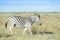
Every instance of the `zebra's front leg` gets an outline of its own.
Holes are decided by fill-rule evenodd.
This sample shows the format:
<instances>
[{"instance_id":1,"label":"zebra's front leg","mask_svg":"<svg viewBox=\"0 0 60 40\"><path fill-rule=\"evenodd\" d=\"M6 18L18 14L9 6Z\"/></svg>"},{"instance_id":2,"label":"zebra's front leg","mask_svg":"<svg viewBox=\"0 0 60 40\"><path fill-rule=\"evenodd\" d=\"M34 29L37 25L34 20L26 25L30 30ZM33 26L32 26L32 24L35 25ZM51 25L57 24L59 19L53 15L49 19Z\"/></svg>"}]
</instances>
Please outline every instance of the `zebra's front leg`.
<instances>
[{"instance_id":1,"label":"zebra's front leg","mask_svg":"<svg viewBox=\"0 0 60 40\"><path fill-rule=\"evenodd\" d=\"M28 28L28 32L29 30L31 37L32 35L32 33L31 28Z\"/></svg>"},{"instance_id":2,"label":"zebra's front leg","mask_svg":"<svg viewBox=\"0 0 60 40\"><path fill-rule=\"evenodd\" d=\"M23 36L25 32L26 32L27 28L25 28L23 32Z\"/></svg>"}]
</instances>

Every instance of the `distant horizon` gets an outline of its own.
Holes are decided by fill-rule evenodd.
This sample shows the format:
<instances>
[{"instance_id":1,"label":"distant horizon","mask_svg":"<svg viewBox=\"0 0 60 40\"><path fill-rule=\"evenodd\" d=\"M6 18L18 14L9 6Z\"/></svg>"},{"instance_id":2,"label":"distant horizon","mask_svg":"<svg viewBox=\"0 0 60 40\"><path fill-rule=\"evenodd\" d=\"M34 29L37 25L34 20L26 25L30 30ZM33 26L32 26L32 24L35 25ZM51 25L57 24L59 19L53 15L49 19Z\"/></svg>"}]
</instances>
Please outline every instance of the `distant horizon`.
<instances>
[{"instance_id":1,"label":"distant horizon","mask_svg":"<svg viewBox=\"0 0 60 40\"><path fill-rule=\"evenodd\" d=\"M45 12L48 13L56 13L54 12ZM7 13L13 13L15 12L5 12ZM0 12L0 13L4 13L4 12ZM16 13L20 13L18 12L17 12ZM23 11L22 13L24 13ZM26 13L28 13L27 11ZM39 13L38 11L37 13ZM44 13L43 11L42 13ZM59 11L58 13L60 13ZM32 11L32 13L33 13L33 12Z\"/></svg>"},{"instance_id":2,"label":"distant horizon","mask_svg":"<svg viewBox=\"0 0 60 40\"><path fill-rule=\"evenodd\" d=\"M60 0L0 0L0 12L60 12Z\"/></svg>"}]
</instances>

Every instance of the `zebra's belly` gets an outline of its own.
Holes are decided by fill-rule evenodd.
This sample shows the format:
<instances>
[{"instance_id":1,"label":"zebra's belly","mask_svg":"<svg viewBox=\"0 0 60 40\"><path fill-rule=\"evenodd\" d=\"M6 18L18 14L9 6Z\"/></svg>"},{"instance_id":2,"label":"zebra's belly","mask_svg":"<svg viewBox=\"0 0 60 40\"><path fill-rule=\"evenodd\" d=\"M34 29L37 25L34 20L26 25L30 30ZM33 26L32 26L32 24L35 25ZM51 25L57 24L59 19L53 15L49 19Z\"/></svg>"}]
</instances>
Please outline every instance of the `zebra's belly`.
<instances>
[{"instance_id":1,"label":"zebra's belly","mask_svg":"<svg viewBox=\"0 0 60 40\"><path fill-rule=\"evenodd\" d=\"M25 24L21 25L23 24L16 24L16 27L24 27Z\"/></svg>"},{"instance_id":2,"label":"zebra's belly","mask_svg":"<svg viewBox=\"0 0 60 40\"><path fill-rule=\"evenodd\" d=\"M22 24L24 25L20 24L16 24L17 27L26 28L31 27L31 25L29 24Z\"/></svg>"}]
</instances>

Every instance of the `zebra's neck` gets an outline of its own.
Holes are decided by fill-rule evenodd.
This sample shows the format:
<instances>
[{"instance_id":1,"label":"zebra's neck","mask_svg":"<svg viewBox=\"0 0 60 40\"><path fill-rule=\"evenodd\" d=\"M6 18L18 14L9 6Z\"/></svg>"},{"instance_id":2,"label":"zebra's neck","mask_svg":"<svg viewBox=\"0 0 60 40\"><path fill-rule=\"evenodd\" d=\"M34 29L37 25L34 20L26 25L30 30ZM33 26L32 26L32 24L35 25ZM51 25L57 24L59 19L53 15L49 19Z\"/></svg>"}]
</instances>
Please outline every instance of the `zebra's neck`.
<instances>
[{"instance_id":1,"label":"zebra's neck","mask_svg":"<svg viewBox=\"0 0 60 40\"><path fill-rule=\"evenodd\" d=\"M36 20L36 16L30 16L31 22L32 23L34 23Z\"/></svg>"}]
</instances>

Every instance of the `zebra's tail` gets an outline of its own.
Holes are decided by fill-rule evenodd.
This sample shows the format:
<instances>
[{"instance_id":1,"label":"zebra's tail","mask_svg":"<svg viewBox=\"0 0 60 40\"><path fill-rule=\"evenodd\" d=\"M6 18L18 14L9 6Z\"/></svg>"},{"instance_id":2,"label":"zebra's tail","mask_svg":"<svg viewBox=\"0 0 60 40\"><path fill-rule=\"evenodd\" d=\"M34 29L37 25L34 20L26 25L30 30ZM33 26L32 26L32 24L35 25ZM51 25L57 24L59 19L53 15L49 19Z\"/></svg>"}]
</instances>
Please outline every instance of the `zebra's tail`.
<instances>
[{"instance_id":1,"label":"zebra's tail","mask_svg":"<svg viewBox=\"0 0 60 40\"><path fill-rule=\"evenodd\" d=\"M7 24L9 20L10 19L8 19L5 24L6 29L7 28Z\"/></svg>"},{"instance_id":2,"label":"zebra's tail","mask_svg":"<svg viewBox=\"0 0 60 40\"><path fill-rule=\"evenodd\" d=\"M7 29L7 23L6 21L5 26Z\"/></svg>"}]
</instances>

